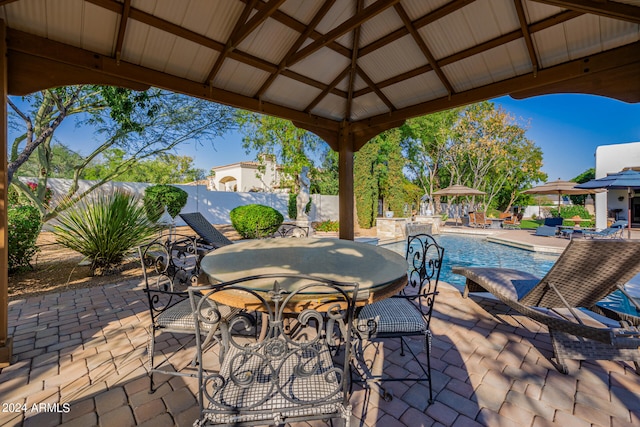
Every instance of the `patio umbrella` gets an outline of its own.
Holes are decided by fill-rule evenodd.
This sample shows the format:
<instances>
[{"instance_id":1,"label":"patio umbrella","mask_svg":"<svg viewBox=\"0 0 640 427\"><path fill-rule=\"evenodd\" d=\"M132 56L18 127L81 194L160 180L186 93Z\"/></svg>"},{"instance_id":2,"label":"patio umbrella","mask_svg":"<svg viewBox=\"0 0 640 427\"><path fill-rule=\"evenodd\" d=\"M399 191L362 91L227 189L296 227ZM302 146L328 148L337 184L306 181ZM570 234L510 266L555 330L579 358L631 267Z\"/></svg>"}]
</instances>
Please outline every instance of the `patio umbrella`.
<instances>
[{"instance_id":1,"label":"patio umbrella","mask_svg":"<svg viewBox=\"0 0 640 427\"><path fill-rule=\"evenodd\" d=\"M545 183L545 184L523 191L524 194L552 195L557 194L558 198L558 210L560 213L561 207L561 195L573 195L592 194L597 192L598 190L581 188L577 188L577 183L572 181L565 181L558 179L558 180Z\"/></svg>"},{"instance_id":2,"label":"patio umbrella","mask_svg":"<svg viewBox=\"0 0 640 427\"><path fill-rule=\"evenodd\" d=\"M621 172L610 174L602 178L594 179L578 185L579 188L592 189L626 189L628 194L628 214L627 218L628 226L628 238L631 238L631 190L634 189L640 188L640 171L630 169L626 169Z\"/></svg>"},{"instance_id":3,"label":"patio umbrella","mask_svg":"<svg viewBox=\"0 0 640 427\"><path fill-rule=\"evenodd\" d=\"M442 196L455 196L453 197L462 196L466 196L485 195L486 193L482 191L473 188L458 184L456 184L437 191L433 193L433 195ZM456 217L456 226L457 224L457 220L460 216Z\"/></svg>"}]
</instances>

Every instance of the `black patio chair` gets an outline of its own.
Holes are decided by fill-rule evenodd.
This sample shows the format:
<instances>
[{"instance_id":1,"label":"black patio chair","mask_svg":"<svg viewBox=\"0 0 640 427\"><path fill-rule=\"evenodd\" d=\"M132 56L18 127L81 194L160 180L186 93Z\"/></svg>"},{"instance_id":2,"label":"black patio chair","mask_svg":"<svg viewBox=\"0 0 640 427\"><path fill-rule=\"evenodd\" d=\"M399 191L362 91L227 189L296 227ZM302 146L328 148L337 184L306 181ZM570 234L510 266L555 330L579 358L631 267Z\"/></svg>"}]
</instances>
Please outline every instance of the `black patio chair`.
<instances>
[{"instance_id":1,"label":"black patio chair","mask_svg":"<svg viewBox=\"0 0 640 427\"><path fill-rule=\"evenodd\" d=\"M197 244L207 247L210 249L215 249L232 244L234 243L230 240L219 231L199 212L192 213L180 213L179 215L192 230L198 234Z\"/></svg>"},{"instance_id":2,"label":"black patio chair","mask_svg":"<svg viewBox=\"0 0 640 427\"><path fill-rule=\"evenodd\" d=\"M195 343L196 330L187 288L195 284L199 273L199 265L198 246L195 238L174 233L169 235L161 236L138 248L143 274L144 288L150 312L151 322L149 327L148 352L148 369L150 380L150 393L155 392L154 374L159 372L164 374L193 377L197 375L195 369L191 372L182 372L183 366L178 358L182 351L188 349L190 343ZM164 356L158 364L155 359L157 337L165 332L183 336L177 338L180 343L172 348L163 348L162 352ZM203 345L207 346L214 342L217 325L209 324L199 332L207 333ZM236 311L226 307L219 310L229 315ZM191 356L192 366L196 360L195 351Z\"/></svg>"},{"instance_id":3,"label":"black patio chair","mask_svg":"<svg viewBox=\"0 0 640 427\"><path fill-rule=\"evenodd\" d=\"M193 425L220 425L231 426L287 424L294 422L342 418L349 427L351 412L349 401L349 372L351 353L350 339L355 304L353 295L357 295L358 285L353 283L342 283L316 277L272 274L248 277L211 286L202 286L189 288L197 330L204 325L221 324L222 345L212 364L209 355L198 344L200 419ZM219 302L230 299L241 305L246 305L264 313L263 321L267 322L267 335L261 340L249 335L234 335L229 332L248 327L243 317L232 316L224 322L219 322L225 316L219 309Z\"/></svg>"},{"instance_id":4,"label":"black patio chair","mask_svg":"<svg viewBox=\"0 0 640 427\"><path fill-rule=\"evenodd\" d=\"M363 307L357 315L356 324L356 331L362 340L399 338L401 345L401 356L405 355L404 348L407 348L420 367L421 372L404 378L392 378L383 374L374 375L367 366L360 366L359 373L361 377L353 382L379 385L388 381L408 381L427 382L429 389L429 404L433 401L430 357L431 349L431 338L430 325L444 253L444 248L438 245L432 236L425 234L418 234L407 238L406 257L408 264L408 284L399 294ZM414 336L424 337L424 348L426 355L421 363L420 353L416 354L406 342L406 338ZM382 396L387 400L392 400L392 394L381 386Z\"/></svg>"}]
</instances>

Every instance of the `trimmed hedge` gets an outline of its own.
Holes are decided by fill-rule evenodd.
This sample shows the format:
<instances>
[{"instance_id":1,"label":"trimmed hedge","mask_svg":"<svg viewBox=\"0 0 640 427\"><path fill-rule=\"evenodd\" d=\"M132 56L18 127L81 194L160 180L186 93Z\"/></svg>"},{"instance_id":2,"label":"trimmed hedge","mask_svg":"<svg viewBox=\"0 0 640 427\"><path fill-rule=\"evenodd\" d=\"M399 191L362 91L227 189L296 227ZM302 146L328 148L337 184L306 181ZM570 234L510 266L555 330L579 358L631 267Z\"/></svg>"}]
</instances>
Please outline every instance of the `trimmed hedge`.
<instances>
[{"instance_id":1,"label":"trimmed hedge","mask_svg":"<svg viewBox=\"0 0 640 427\"><path fill-rule=\"evenodd\" d=\"M8 207L8 263L9 273L13 273L29 267L31 267L30 262L33 257L39 250L36 245L36 241L41 229L41 217L39 211L36 207L29 205Z\"/></svg>"},{"instance_id":2,"label":"trimmed hedge","mask_svg":"<svg viewBox=\"0 0 640 427\"><path fill-rule=\"evenodd\" d=\"M274 233L280 226L284 220L283 215L275 209L268 206L256 204L248 204L250 205L239 206L230 211L230 218L234 229L244 238L248 239L262 237Z\"/></svg>"},{"instance_id":3,"label":"trimmed hedge","mask_svg":"<svg viewBox=\"0 0 640 427\"><path fill-rule=\"evenodd\" d=\"M168 212L173 219L181 212L182 208L186 205L188 197L188 193L181 189L170 185L161 184L152 186L146 188L143 203L148 219L154 223L158 221L163 213L166 205Z\"/></svg>"}]
</instances>

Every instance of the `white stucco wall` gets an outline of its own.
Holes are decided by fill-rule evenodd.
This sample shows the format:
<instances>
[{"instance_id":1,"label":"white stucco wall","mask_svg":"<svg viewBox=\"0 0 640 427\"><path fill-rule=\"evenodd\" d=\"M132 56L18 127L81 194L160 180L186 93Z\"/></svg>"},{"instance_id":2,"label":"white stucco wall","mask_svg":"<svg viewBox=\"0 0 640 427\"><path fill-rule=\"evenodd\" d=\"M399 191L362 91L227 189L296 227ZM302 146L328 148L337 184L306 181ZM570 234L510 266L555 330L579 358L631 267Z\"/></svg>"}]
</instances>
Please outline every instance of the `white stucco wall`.
<instances>
[{"instance_id":1,"label":"white stucco wall","mask_svg":"<svg viewBox=\"0 0 640 427\"><path fill-rule=\"evenodd\" d=\"M627 167L636 167L640 166L640 142L609 145L605 145L597 147L595 155L595 170L596 178L601 178L606 176L606 174L619 172ZM596 228L600 229L607 227L607 213L609 209L621 209L620 218L628 219L628 199L626 190L611 190L595 195L596 224ZM623 197L622 201L617 200L621 197Z\"/></svg>"},{"instance_id":2,"label":"white stucco wall","mask_svg":"<svg viewBox=\"0 0 640 427\"><path fill-rule=\"evenodd\" d=\"M189 185L171 184L188 192L188 200L182 212L201 212L212 224L221 224L230 223L229 212L237 206L249 204L263 204L274 208L281 212L286 220L288 220L288 201L289 195L284 193L256 192L240 192L208 191L206 185ZM338 220L339 215L338 204L338 196L312 194L313 203L309 218L313 221ZM124 189L143 197L145 188L151 184L142 183L110 182L101 187L103 191L112 192L117 189ZM54 191L54 195L66 194L72 180L58 179L48 179L48 186ZM89 188L92 182L88 181L79 181L80 191ZM176 225L186 225L176 216ZM21 178L24 181L36 181L36 179Z\"/></svg>"}]
</instances>

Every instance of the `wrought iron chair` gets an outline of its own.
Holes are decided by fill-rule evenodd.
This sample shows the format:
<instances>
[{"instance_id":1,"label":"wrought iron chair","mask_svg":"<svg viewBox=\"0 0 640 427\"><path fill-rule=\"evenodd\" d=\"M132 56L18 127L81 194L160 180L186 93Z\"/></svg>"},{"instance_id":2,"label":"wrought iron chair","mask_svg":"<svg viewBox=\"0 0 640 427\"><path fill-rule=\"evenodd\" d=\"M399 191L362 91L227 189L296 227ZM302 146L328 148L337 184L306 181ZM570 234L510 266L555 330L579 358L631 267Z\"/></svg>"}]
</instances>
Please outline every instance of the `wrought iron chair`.
<instances>
[{"instance_id":1,"label":"wrought iron chair","mask_svg":"<svg viewBox=\"0 0 640 427\"><path fill-rule=\"evenodd\" d=\"M407 238L406 257L408 264L408 284L400 293L392 297L363 307L357 315L356 324L356 331L360 338L366 340L392 338L400 338L401 348L401 356L405 355L404 348L406 347L422 369L417 375L406 378L391 378L382 374L374 375L367 366L360 366L359 373L361 378L354 381L378 385L386 381L410 381L427 382L429 389L429 404L433 401L430 358L431 342L430 321L437 292L438 281L445 251L429 234L418 234ZM420 336L424 337L425 362L421 362L419 357L406 342L405 337ZM392 396L390 392L380 386L384 400L391 400Z\"/></svg>"},{"instance_id":2,"label":"wrought iron chair","mask_svg":"<svg viewBox=\"0 0 640 427\"><path fill-rule=\"evenodd\" d=\"M269 233L270 230L261 230L256 234L259 236L273 238L295 238L308 237L309 229L306 227L299 226L295 224L283 223L276 231Z\"/></svg>"},{"instance_id":3,"label":"wrought iron chair","mask_svg":"<svg viewBox=\"0 0 640 427\"><path fill-rule=\"evenodd\" d=\"M189 288L197 330L207 324L220 324L222 342L217 355L212 351L204 351L198 344L200 418L194 425L268 425L342 417L349 426L351 410L348 400L350 386L349 363L351 355L350 339L355 305L353 295L357 295L358 285L353 283L341 283L309 276L271 274L249 277L216 285ZM239 305L262 311L267 325L267 336L261 340L249 335L233 335L229 332L247 327L245 319L234 316L221 323L224 314L219 311L217 302L233 300Z\"/></svg>"},{"instance_id":4,"label":"wrought iron chair","mask_svg":"<svg viewBox=\"0 0 640 427\"><path fill-rule=\"evenodd\" d=\"M177 356L174 364L170 363L174 361L173 356L176 356L191 343L195 342L195 328L192 310L187 290L189 286L195 284L199 271L198 245L195 238L178 234L171 234L156 238L147 244L139 247L138 251L143 273L144 291L147 296L151 319L147 351L148 355L150 386L150 393L155 392L154 374L160 372L164 374L184 376L196 376L196 371L189 373L180 371L182 367ZM178 340L182 344L172 349L163 349L164 356L158 364L155 359L157 337L163 333L183 334L192 339ZM213 339L218 325L209 324L201 331L207 335L203 345L209 345ZM228 314L233 311L227 307L221 310ZM195 353L192 357L192 362L196 361Z\"/></svg>"}]
</instances>

